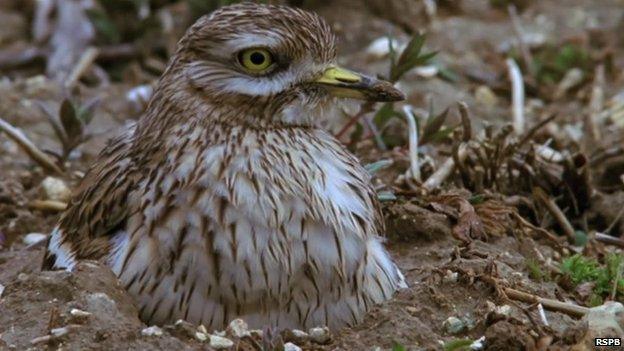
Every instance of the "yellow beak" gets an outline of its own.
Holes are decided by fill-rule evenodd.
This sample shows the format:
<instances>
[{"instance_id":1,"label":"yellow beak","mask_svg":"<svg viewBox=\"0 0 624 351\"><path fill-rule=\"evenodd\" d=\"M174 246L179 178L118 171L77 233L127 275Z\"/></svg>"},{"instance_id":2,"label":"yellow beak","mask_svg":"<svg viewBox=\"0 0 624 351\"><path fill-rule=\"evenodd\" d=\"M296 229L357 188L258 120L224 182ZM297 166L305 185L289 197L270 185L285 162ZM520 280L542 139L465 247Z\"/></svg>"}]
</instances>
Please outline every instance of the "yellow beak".
<instances>
[{"instance_id":1,"label":"yellow beak","mask_svg":"<svg viewBox=\"0 0 624 351\"><path fill-rule=\"evenodd\" d=\"M364 100L385 102L394 101L400 101L405 99L405 95L388 82L365 76L336 66L332 66L324 71L323 75L318 78L315 83L327 89L329 93L337 97L360 99Z\"/></svg>"}]
</instances>

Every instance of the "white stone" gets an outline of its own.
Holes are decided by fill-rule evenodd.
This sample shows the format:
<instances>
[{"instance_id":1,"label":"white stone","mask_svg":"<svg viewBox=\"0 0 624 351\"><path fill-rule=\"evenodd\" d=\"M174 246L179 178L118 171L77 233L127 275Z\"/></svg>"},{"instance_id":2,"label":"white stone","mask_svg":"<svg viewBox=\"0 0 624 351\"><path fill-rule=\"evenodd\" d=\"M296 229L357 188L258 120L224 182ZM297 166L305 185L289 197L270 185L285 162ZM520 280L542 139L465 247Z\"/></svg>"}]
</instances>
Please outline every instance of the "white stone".
<instances>
[{"instance_id":1,"label":"white stone","mask_svg":"<svg viewBox=\"0 0 624 351\"><path fill-rule=\"evenodd\" d=\"M611 301L607 301L603 305L591 308L588 314L583 319L587 321L588 323L590 333L594 335L594 337L604 337L620 335L624 335L624 306L622 303Z\"/></svg>"},{"instance_id":2,"label":"white stone","mask_svg":"<svg viewBox=\"0 0 624 351\"><path fill-rule=\"evenodd\" d=\"M197 331L195 334L195 338L200 341L203 342L207 340L209 335L200 331Z\"/></svg>"},{"instance_id":3,"label":"white stone","mask_svg":"<svg viewBox=\"0 0 624 351\"><path fill-rule=\"evenodd\" d=\"M29 233L22 238L23 243L27 245L33 245L38 243L46 239L47 235L46 234L38 233Z\"/></svg>"},{"instance_id":4,"label":"white stone","mask_svg":"<svg viewBox=\"0 0 624 351\"><path fill-rule=\"evenodd\" d=\"M251 331L250 329L250 334L255 337L260 338L260 339L264 337L264 333L263 330L257 329L252 329Z\"/></svg>"},{"instance_id":5,"label":"white stone","mask_svg":"<svg viewBox=\"0 0 624 351\"><path fill-rule=\"evenodd\" d=\"M42 181L41 185L45 193L46 199L55 201L66 202L70 199L71 195L71 190L67 186L63 180L54 177L48 176Z\"/></svg>"},{"instance_id":6,"label":"white stone","mask_svg":"<svg viewBox=\"0 0 624 351\"><path fill-rule=\"evenodd\" d=\"M484 85L480 85L482 86L477 87L475 91L475 100L482 105L487 108L492 108L497 105L499 100L495 93L488 87Z\"/></svg>"},{"instance_id":7,"label":"white stone","mask_svg":"<svg viewBox=\"0 0 624 351\"><path fill-rule=\"evenodd\" d=\"M244 321L241 319L235 319L230 322L230 323L227 329L230 334L235 337L240 338L246 337L251 335L249 331L248 324Z\"/></svg>"},{"instance_id":8,"label":"white stone","mask_svg":"<svg viewBox=\"0 0 624 351\"><path fill-rule=\"evenodd\" d=\"M298 346L290 342L289 342L285 344L284 345L284 351L301 351L302 349Z\"/></svg>"},{"instance_id":9,"label":"white stone","mask_svg":"<svg viewBox=\"0 0 624 351\"><path fill-rule=\"evenodd\" d=\"M306 340L309 338L309 334L304 331L296 329L294 329L291 331L293 335L294 336L299 339Z\"/></svg>"},{"instance_id":10,"label":"white stone","mask_svg":"<svg viewBox=\"0 0 624 351\"><path fill-rule=\"evenodd\" d=\"M503 305L501 306L497 306L495 310L497 314L498 314L509 317L511 315L512 309L510 305Z\"/></svg>"},{"instance_id":11,"label":"white stone","mask_svg":"<svg viewBox=\"0 0 624 351\"><path fill-rule=\"evenodd\" d=\"M443 322L443 326L448 333L451 334L456 334L460 332L465 329L465 325L463 321L456 317L452 316L448 318Z\"/></svg>"},{"instance_id":12,"label":"white stone","mask_svg":"<svg viewBox=\"0 0 624 351\"><path fill-rule=\"evenodd\" d=\"M69 328L65 327L60 327L62 328L55 328L50 330L50 334L56 337L61 337L68 334L69 332Z\"/></svg>"},{"instance_id":13,"label":"white stone","mask_svg":"<svg viewBox=\"0 0 624 351\"><path fill-rule=\"evenodd\" d=\"M321 344L327 343L330 339L331 338L329 330L327 327L318 327L314 328L310 328L308 333L310 337L311 340L316 343Z\"/></svg>"},{"instance_id":14,"label":"white stone","mask_svg":"<svg viewBox=\"0 0 624 351\"><path fill-rule=\"evenodd\" d=\"M70 314L75 317L88 317L92 314L89 312L88 312L75 308L74 308L70 310Z\"/></svg>"},{"instance_id":15,"label":"white stone","mask_svg":"<svg viewBox=\"0 0 624 351\"><path fill-rule=\"evenodd\" d=\"M452 283L457 282L458 278L458 273L450 270L447 270L444 275L443 280L446 283Z\"/></svg>"},{"instance_id":16,"label":"white stone","mask_svg":"<svg viewBox=\"0 0 624 351\"><path fill-rule=\"evenodd\" d=\"M439 74L439 69L437 66L431 65L427 65L429 66L422 66L414 68L414 72L419 76L425 78L432 78Z\"/></svg>"},{"instance_id":17,"label":"white stone","mask_svg":"<svg viewBox=\"0 0 624 351\"><path fill-rule=\"evenodd\" d=\"M380 37L371 42L365 51L368 56L375 59L379 59L389 55L390 51L390 46L391 44L394 52L400 53L406 47L406 43L400 43L395 39L391 40L386 36Z\"/></svg>"},{"instance_id":18,"label":"white stone","mask_svg":"<svg viewBox=\"0 0 624 351\"><path fill-rule=\"evenodd\" d=\"M142 328L141 334L144 336L156 336L156 337L164 335L162 329L157 326L151 326L143 329Z\"/></svg>"},{"instance_id":19,"label":"white stone","mask_svg":"<svg viewBox=\"0 0 624 351\"><path fill-rule=\"evenodd\" d=\"M215 335L209 335L210 339L209 346L215 349L226 349L231 347L235 344L234 343L233 341L227 338Z\"/></svg>"}]
</instances>

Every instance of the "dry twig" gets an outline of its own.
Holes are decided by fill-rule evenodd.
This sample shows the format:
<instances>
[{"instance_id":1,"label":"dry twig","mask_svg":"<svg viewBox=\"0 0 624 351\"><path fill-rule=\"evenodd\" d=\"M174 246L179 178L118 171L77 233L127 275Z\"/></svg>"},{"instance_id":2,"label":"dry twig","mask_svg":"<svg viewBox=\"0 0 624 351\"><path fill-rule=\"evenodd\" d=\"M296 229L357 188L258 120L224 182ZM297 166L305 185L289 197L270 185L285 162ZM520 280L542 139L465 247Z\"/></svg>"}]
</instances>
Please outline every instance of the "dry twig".
<instances>
[{"instance_id":1,"label":"dry twig","mask_svg":"<svg viewBox=\"0 0 624 351\"><path fill-rule=\"evenodd\" d=\"M589 312L589 308L559 301L557 300L545 298L535 295L510 288L503 288L503 291L507 297L511 299L528 303L537 303L543 305L543 307L549 310L560 312L577 317L581 317Z\"/></svg>"},{"instance_id":2,"label":"dry twig","mask_svg":"<svg viewBox=\"0 0 624 351\"><path fill-rule=\"evenodd\" d=\"M21 130L13 126L0 117L0 131L4 132L14 141L38 164L45 169L59 175L64 173L62 169L54 162L55 161L42 151L29 139L26 136Z\"/></svg>"},{"instance_id":3,"label":"dry twig","mask_svg":"<svg viewBox=\"0 0 624 351\"><path fill-rule=\"evenodd\" d=\"M452 173L455 168L455 162L453 158L454 157L450 157L424 182L423 187L428 190L432 190L440 186ZM466 144L462 143L459 147L458 152L458 156L459 160L463 162L467 155L467 148Z\"/></svg>"},{"instance_id":4,"label":"dry twig","mask_svg":"<svg viewBox=\"0 0 624 351\"><path fill-rule=\"evenodd\" d=\"M555 201L548 196L545 191L538 187L533 188L533 194L536 199L545 206L549 213L553 216L564 232L568 239L570 243L574 244L576 235L574 229L563 212L555 202Z\"/></svg>"},{"instance_id":5,"label":"dry twig","mask_svg":"<svg viewBox=\"0 0 624 351\"><path fill-rule=\"evenodd\" d=\"M586 114L587 118L585 125L588 138L587 140L588 146L595 145L595 143L601 139L601 135L599 127L599 118L604 106L604 96L605 74L605 68L603 64L601 64L596 67L594 75L594 80L589 107L590 113Z\"/></svg>"},{"instance_id":6,"label":"dry twig","mask_svg":"<svg viewBox=\"0 0 624 351\"><path fill-rule=\"evenodd\" d=\"M514 131L517 135L521 135L524 131L525 127L524 104L525 95L524 90L524 84L521 71L514 59L508 58L506 62L510 79L512 83L512 110Z\"/></svg>"},{"instance_id":7,"label":"dry twig","mask_svg":"<svg viewBox=\"0 0 624 351\"><path fill-rule=\"evenodd\" d=\"M49 200L35 200L29 203L29 207L36 210L56 212L64 211L67 207L67 203L59 201Z\"/></svg>"},{"instance_id":8,"label":"dry twig","mask_svg":"<svg viewBox=\"0 0 624 351\"><path fill-rule=\"evenodd\" d=\"M596 240L605 244L616 246L623 248L624 248L624 240L604 233L597 232L595 235Z\"/></svg>"},{"instance_id":9,"label":"dry twig","mask_svg":"<svg viewBox=\"0 0 624 351\"><path fill-rule=\"evenodd\" d=\"M81 56L75 68L71 72L68 77L65 83L65 88L72 88L77 82L80 78L91 66L95 61L99 53L98 49L94 47L89 47Z\"/></svg>"},{"instance_id":10,"label":"dry twig","mask_svg":"<svg viewBox=\"0 0 624 351\"><path fill-rule=\"evenodd\" d=\"M408 105L404 105L403 110L408 124L409 142L409 149L410 169L411 175L417 182L421 183L421 177L419 160L418 153L418 132L416 123L416 119L412 110L412 107Z\"/></svg>"}]
</instances>

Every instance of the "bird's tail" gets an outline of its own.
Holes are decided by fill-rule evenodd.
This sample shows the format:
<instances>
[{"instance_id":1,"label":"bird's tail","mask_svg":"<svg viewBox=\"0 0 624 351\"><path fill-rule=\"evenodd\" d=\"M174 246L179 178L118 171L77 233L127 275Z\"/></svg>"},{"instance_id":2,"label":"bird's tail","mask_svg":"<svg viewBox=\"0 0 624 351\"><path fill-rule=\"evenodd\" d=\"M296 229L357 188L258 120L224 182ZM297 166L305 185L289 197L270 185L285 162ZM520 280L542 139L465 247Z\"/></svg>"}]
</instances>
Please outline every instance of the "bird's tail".
<instances>
[{"instance_id":1,"label":"bird's tail","mask_svg":"<svg viewBox=\"0 0 624 351\"><path fill-rule=\"evenodd\" d=\"M57 226L52 232L46 243L46 248L43 259L42 266L42 270L50 270L61 269L72 270L76 264L75 259L69 244L63 242L63 233Z\"/></svg>"}]
</instances>

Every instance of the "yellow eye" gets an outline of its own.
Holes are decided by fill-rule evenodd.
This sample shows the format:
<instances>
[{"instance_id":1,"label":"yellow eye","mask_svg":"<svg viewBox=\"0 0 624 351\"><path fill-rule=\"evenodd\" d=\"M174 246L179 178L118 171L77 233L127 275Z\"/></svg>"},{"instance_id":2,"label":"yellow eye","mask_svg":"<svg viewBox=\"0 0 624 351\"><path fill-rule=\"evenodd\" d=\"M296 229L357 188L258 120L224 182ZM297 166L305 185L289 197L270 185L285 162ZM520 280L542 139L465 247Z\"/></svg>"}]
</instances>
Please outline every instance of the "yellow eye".
<instances>
[{"instance_id":1,"label":"yellow eye","mask_svg":"<svg viewBox=\"0 0 624 351\"><path fill-rule=\"evenodd\" d=\"M248 70L252 72L257 73L261 72L265 70L273 64L273 58L271 54L268 50L259 48L243 50L239 55L239 61L242 66Z\"/></svg>"}]
</instances>

